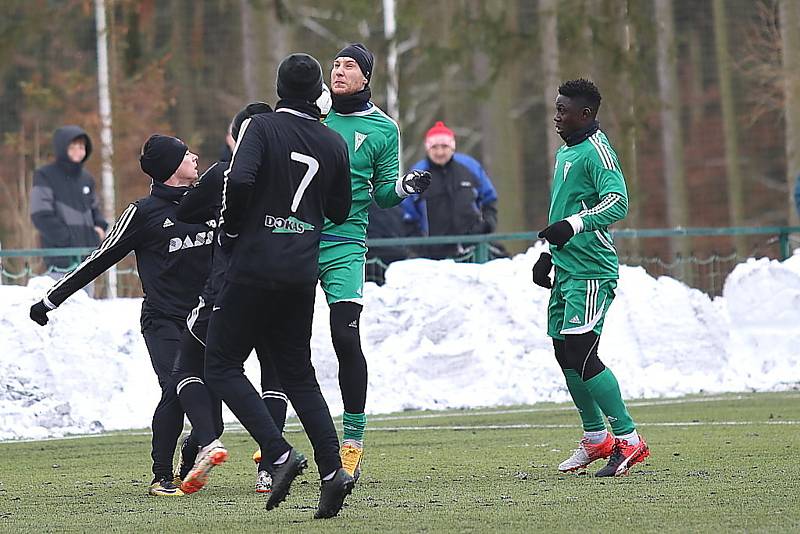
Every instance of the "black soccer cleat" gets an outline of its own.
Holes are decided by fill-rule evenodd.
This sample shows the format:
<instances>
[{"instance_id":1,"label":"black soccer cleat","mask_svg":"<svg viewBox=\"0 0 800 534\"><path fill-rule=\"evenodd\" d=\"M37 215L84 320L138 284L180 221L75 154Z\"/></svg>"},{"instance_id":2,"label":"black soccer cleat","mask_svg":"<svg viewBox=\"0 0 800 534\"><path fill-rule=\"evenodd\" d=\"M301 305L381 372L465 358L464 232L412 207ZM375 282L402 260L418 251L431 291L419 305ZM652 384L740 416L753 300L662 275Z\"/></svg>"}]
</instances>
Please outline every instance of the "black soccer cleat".
<instances>
[{"instance_id":1,"label":"black soccer cleat","mask_svg":"<svg viewBox=\"0 0 800 534\"><path fill-rule=\"evenodd\" d=\"M314 516L315 519L331 518L337 515L341 509L343 505L345 497L351 493L355 484L355 479L343 468L339 468L332 479L326 481L322 481L320 491L320 497L317 511Z\"/></svg>"},{"instance_id":2,"label":"black soccer cleat","mask_svg":"<svg viewBox=\"0 0 800 534\"><path fill-rule=\"evenodd\" d=\"M180 485L186 478L189 473L192 469L199 451L199 447L190 439L192 435L187 435L182 442L180 449L178 471L175 475L175 484Z\"/></svg>"},{"instance_id":3,"label":"black soccer cleat","mask_svg":"<svg viewBox=\"0 0 800 534\"><path fill-rule=\"evenodd\" d=\"M297 476L301 475L303 471L309 465L304 455L293 448L289 452L289 458L282 464L276 465L272 473L272 490L266 504L266 510L271 510L275 508L286 499L290 492L290 488L292 483Z\"/></svg>"}]
</instances>

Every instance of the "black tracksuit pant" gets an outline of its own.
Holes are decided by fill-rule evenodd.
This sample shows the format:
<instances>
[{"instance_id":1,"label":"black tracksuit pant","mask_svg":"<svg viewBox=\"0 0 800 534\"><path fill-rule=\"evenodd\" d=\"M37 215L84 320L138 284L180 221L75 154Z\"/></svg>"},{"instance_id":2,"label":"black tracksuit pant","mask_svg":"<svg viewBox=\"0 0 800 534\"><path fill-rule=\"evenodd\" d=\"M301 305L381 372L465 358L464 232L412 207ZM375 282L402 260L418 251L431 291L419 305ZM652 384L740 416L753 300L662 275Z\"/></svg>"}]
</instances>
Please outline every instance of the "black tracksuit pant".
<instances>
[{"instance_id":1,"label":"black tracksuit pant","mask_svg":"<svg viewBox=\"0 0 800 534\"><path fill-rule=\"evenodd\" d=\"M206 340L213 304L201 300L199 305L190 313L182 338L181 346L176 359L171 379L173 387L165 394L176 392L192 426L191 446L205 446L221 436L224 428L222 417L221 402L206 386L204 376ZM268 350L260 343L256 343L256 352L260 363L262 395L263 401L280 431L284 428L287 406L284 394Z\"/></svg>"},{"instance_id":2,"label":"black tracksuit pant","mask_svg":"<svg viewBox=\"0 0 800 534\"><path fill-rule=\"evenodd\" d=\"M152 424L153 435L152 444L153 473L158 477L173 474L173 458L178 439L183 428L184 413L170 379L185 326L184 321L173 318L154 310L145 308L142 312L141 320L142 332L152 363L162 390L162 397L154 413Z\"/></svg>"},{"instance_id":3,"label":"black tracksuit pant","mask_svg":"<svg viewBox=\"0 0 800 534\"><path fill-rule=\"evenodd\" d=\"M341 467L338 437L327 405L321 393L311 361L310 346L315 290L314 285L293 290L281 289L267 289L226 281L217 297L210 323L207 340L205 376L208 385L227 405L260 446L264 460L275 461L292 446L284 439L258 393L243 373L243 364L258 340L263 341L272 357L280 382L299 417L313 446L320 476L324 476Z\"/></svg>"}]
</instances>

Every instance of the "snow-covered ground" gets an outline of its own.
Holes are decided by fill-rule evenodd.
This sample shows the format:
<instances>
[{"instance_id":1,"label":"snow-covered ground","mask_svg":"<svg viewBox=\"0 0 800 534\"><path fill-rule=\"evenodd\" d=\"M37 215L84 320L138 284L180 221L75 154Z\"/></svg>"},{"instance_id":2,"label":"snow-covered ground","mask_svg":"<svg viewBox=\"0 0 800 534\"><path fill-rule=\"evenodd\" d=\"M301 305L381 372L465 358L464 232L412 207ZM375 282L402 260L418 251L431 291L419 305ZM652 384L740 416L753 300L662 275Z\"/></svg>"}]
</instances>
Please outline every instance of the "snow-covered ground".
<instances>
[{"instance_id":1,"label":"snow-covered ground","mask_svg":"<svg viewBox=\"0 0 800 534\"><path fill-rule=\"evenodd\" d=\"M486 406L569 400L545 332L548 291L531 284L531 268L540 251L534 247L525 254L480 265L413 259L390 266L385 287L367 284L362 322L362 342L369 364L368 413L379 413L399 410ZM614 370L627 398L673 396L689 393L783 389L800 385L800 254L784 262L754 259L739 265L727 279L722 297L713 299L668 277L654 279L641 268L622 267L616 301L609 312L599 350L601 358ZM148 426L160 393L139 328L140 299L92 300L80 291L50 315L50 324L41 328L28 318L28 307L44 294L52 279L36 278L26 287L0 286L0 439L35 438ZM312 348L316 372L333 413L341 413L336 360L330 341L327 304L318 293ZM246 365L248 375L258 384L257 362L253 356Z\"/></svg>"}]
</instances>

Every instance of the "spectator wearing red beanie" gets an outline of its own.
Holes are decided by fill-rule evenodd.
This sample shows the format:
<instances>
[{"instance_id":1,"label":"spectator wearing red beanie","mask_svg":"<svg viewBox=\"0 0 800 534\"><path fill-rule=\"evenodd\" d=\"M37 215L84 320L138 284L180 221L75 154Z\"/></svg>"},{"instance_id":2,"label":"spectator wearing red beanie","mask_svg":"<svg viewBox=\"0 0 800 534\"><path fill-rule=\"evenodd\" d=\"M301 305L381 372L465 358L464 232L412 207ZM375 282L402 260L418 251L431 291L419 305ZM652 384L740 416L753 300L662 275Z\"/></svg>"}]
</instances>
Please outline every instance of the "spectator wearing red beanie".
<instances>
[{"instance_id":1,"label":"spectator wearing red beanie","mask_svg":"<svg viewBox=\"0 0 800 534\"><path fill-rule=\"evenodd\" d=\"M497 226L497 193L488 174L477 160L465 154L457 152L455 132L442 121L437 121L426 133L424 142L427 157L413 165L412 169L429 171L432 177L429 189L418 196L406 198L402 203L407 232L412 235L463 235L493 233ZM420 248L419 255L437 259L462 256L470 249L460 245L426 246Z\"/></svg>"}]
</instances>

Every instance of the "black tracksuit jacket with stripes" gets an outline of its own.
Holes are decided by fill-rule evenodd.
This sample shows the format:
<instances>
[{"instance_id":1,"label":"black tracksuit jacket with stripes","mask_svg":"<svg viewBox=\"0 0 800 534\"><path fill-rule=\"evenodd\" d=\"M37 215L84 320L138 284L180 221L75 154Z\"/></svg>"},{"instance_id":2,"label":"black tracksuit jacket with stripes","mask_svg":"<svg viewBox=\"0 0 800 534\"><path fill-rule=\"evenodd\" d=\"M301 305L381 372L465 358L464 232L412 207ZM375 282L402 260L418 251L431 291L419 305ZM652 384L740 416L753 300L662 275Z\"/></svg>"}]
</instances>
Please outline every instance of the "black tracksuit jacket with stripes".
<instances>
[{"instance_id":1,"label":"black tracksuit jacket with stripes","mask_svg":"<svg viewBox=\"0 0 800 534\"><path fill-rule=\"evenodd\" d=\"M351 208L351 187L347 146L340 135L319 122L319 109L311 103L292 100L280 100L274 112L256 115L242 124L230 167L226 172L223 193L222 219L225 233L236 238L226 276L229 281L271 289L313 288L317 281L320 235L325 216L338 225L345 221Z\"/></svg>"},{"instance_id":2,"label":"black tracksuit jacket with stripes","mask_svg":"<svg viewBox=\"0 0 800 534\"><path fill-rule=\"evenodd\" d=\"M230 164L230 160L219 160L207 169L199 179L182 198L176 213L179 220L189 223L200 223L211 220L219 220L222 198L222 190L224 175ZM208 280L203 289L201 296L206 305L213 305L227 269L229 258L229 254L218 245L216 242L212 245L213 255L211 271Z\"/></svg>"},{"instance_id":3,"label":"black tracksuit jacket with stripes","mask_svg":"<svg viewBox=\"0 0 800 534\"><path fill-rule=\"evenodd\" d=\"M189 188L183 187L172 187L154 181L149 196L131 203L120 216L101 245L86 258L78 267L56 283L46 294L45 304L54 308L131 252L135 253L138 271L144 293L143 309L152 309L172 318L183 320L197 303L197 299L209 275L216 220L192 225L177 219L178 202Z\"/></svg>"}]
</instances>

